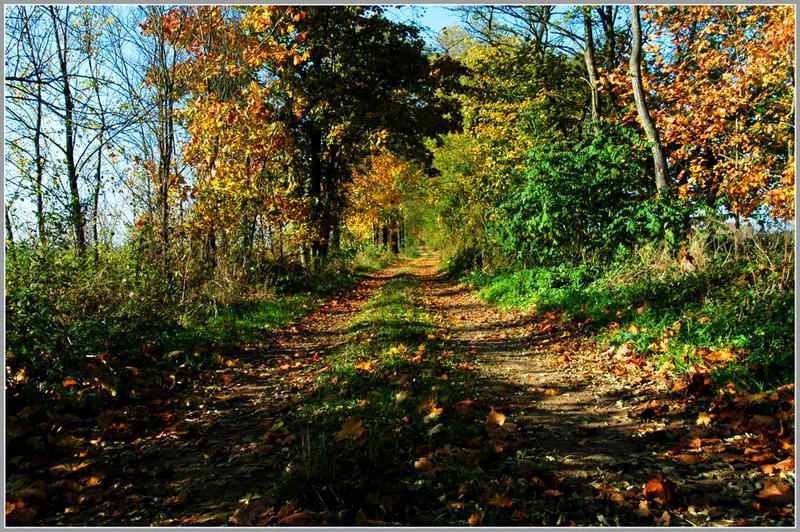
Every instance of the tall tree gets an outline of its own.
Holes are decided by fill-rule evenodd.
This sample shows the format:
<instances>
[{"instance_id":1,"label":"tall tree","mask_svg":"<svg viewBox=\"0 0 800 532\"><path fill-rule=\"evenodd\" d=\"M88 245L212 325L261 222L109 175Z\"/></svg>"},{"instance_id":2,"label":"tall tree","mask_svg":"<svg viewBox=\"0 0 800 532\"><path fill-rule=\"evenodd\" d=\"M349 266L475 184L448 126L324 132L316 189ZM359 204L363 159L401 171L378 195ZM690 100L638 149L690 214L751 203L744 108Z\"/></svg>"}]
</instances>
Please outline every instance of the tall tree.
<instances>
[{"instance_id":1,"label":"tall tree","mask_svg":"<svg viewBox=\"0 0 800 532\"><path fill-rule=\"evenodd\" d=\"M596 58L592 25L591 11L587 7L583 13L584 37L584 55L587 73L587 80L589 85L591 98L591 117L595 134L599 134L600 106L598 80L596 64Z\"/></svg>"},{"instance_id":2,"label":"tall tree","mask_svg":"<svg viewBox=\"0 0 800 532\"><path fill-rule=\"evenodd\" d=\"M33 164L32 190L36 207L35 211L38 240L41 246L46 244L46 224L44 208L45 146L46 141L43 121L45 112L44 85L53 81L48 70L49 60L46 47L33 43L42 36L38 33L42 26L42 10L19 6L10 12L7 18L6 83L10 105L6 106L7 141L11 148L7 153L15 151L22 155L24 162ZM28 164L8 160L13 164L17 165L23 174L28 174ZM14 124L9 130L8 124ZM12 132L11 139L7 137Z\"/></svg>"}]
</instances>

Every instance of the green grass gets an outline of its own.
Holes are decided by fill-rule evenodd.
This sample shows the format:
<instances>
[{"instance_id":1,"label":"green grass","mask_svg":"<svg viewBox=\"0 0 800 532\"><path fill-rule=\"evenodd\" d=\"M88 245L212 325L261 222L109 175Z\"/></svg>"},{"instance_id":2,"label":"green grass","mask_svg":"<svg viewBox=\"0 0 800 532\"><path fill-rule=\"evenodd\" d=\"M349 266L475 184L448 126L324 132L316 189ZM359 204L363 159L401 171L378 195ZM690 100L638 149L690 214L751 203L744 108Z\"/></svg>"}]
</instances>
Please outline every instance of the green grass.
<instances>
[{"instance_id":1,"label":"green grass","mask_svg":"<svg viewBox=\"0 0 800 532\"><path fill-rule=\"evenodd\" d=\"M601 331L601 341L615 345L631 340L639 351L649 353L661 363L671 360L679 371L685 371L689 365L701 362L700 358L692 353L695 348L731 349L740 356L726 365L716 367L711 374L717 384L729 382L758 391L793 381L793 348L794 290L780 285L778 272L747 263L723 264L713 262L703 269L689 273L682 272L678 267L648 271L647 265L622 262L604 267L546 267L492 274L474 273L468 279L481 288L481 296L486 300L505 307L534 308L538 311L563 310L565 316L576 321L593 320L591 327ZM665 337L670 329L677 329L665 354L650 348L653 342ZM611 332L605 327L613 321L622 327ZM641 331L636 335L625 331L632 324ZM688 360L683 360L688 348Z\"/></svg>"}]
</instances>

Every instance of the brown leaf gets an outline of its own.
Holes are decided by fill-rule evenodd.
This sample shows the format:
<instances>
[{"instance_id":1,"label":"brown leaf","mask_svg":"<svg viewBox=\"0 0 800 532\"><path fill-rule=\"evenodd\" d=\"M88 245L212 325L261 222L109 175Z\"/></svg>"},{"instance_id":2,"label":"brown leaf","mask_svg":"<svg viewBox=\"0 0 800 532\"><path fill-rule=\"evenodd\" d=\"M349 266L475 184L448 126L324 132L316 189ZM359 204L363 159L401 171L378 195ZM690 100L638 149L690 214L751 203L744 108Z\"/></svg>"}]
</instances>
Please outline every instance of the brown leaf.
<instances>
[{"instance_id":1,"label":"brown leaf","mask_svg":"<svg viewBox=\"0 0 800 532\"><path fill-rule=\"evenodd\" d=\"M687 465L693 465L703 461L703 459L701 456L694 454L685 454L677 454L673 457L681 463Z\"/></svg>"},{"instance_id":2,"label":"brown leaf","mask_svg":"<svg viewBox=\"0 0 800 532\"><path fill-rule=\"evenodd\" d=\"M793 456L789 456L789 457L782 461L775 464L768 464L760 466L761 470L766 474L770 475L776 471L790 472L794 472L795 468L795 461Z\"/></svg>"},{"instance_id":3,"label":"brown leaf","mask_svg":"<svg viewBox=\"0 0 800 532\"><path fill-rule=\"evenodd\" d=\"M761 429L767 428L772 426L776 424L777 420L771 416L759 415L754 415L750 420L748 424L748 428L754 432L758 432L760 428Z\"/></svg>"},{"instance_id":4,"label":"brown leaf","mask_svg":"<svg viewBox=\"0 0 800 532\"><path fill-rule=\"evenodd\" d=\"M701 355L704 360L711 362L726 362L736 358L736 355L728 349L718 349L706 354L703 356Z\"/></svg>"},{"instance_id":5,"label":"brown leaf","mask_svg":"<svg viewBox=\"0 0 800 532\"><path fill-rule=\"evenodd\" d=\"M363 423L362 421L357 421L352 417L342 424L342 429L336 433L336 439L339 440L349 439L356 440L364 434Z\"/></svg>"},{"instance_id":6,"label":"brown leaf","mask_svg":"<svg viewBox=\"0 0 800 532\"><path fill-rule=\"evenodd\" d=\"M791 501L793 497L788 484L780 482L773 482L765 484L764 488L755 495L755 498L767 500L775 504L780 504Z\"/></svg>"},{"instance_id":7,"label":"brown leaf","mask_svg":"<svg viewBox=\"0 0 800 532\"><path fill-rule=\"evenodd\" d=\"M488 504L492 506L503 508L507 508L511 507L514 503L506 494L494 494L494 496L489 500Z\"/></svg>"},{"instance_id":8,"label":"brown leaf","mask_svg":"<svg viewBox=\"0 0 800 532\"><path fill-rule=\"evenodd\" d=\"M494 425L501 426L505 423L506 419L505 415L492 409L488 415L486 421L487 425Z\"/></svg>"},{"instance_id":9,"label":"brown leaf","mask_svg":"<svg viewBox=\"0 0 800 532\"><path fill-rule=\"evenodd\" d=\"M306 511L300 511L302 512L297 512L281 519L277 524L281 525L290 526L303 526L307 525L310 521L312 516L310 512Z\"/></svg>"},{"instance_id":10,"label":"brown leaf","mask_svg":"<svg viewBox=\"0 0 800 532\"><path fill-rule=\"evenodd\" d=\"M420 470L428 469L434 465L428 457L422 457L416 461L415 460L414 467L415 469Z\"/></svg>"},{"instance_id":11,"label":"brown leaf","mask_svg":"<svg viewBox=\"0 0 800 532\"><path fill-rule=\"evenodd\" d=\"M481 524L483 520L484 516L484 512L482 510L478 510L469 517L467 521L470 526L475 526Z\"/></svg>"},{"instance_id":12,"label":"brown leaf","mask_svg":"<svg viewBox=\"0 0 800 532\"><path fill-rule=\"evenodd\" d=\"M659 476L650 479L645 486L644 491L644 496L648 499L653 500L662 504L666 504L669 500L671 495L670 483L665 484L661 477Z\"/></svg>"},{"instance_id":13,"label":"brown leaf","mask_svg":"<svg viewBox=\"0 0 800 532\"><path fill-rule=\"evenodd\" d=\"M711 380L707 370L704 366L698 365L693 365L689 367L688 372L690 378L690 382L686 388L686 395L692 395L699 398L708 388L711 382Z\"/></svg>"}]
</instances>

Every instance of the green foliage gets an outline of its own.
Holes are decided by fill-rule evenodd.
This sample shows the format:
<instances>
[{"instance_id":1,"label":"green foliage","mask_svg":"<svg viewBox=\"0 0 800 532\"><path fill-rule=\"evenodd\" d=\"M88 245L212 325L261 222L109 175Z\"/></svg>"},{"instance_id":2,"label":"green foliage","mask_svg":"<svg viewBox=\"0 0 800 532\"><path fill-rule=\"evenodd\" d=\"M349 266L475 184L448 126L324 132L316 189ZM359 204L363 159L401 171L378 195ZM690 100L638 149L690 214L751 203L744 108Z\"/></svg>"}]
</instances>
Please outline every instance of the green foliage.
<instances>
[{"instance_id":1,"label":"green foliage","mask_svg":"<svg viewBox=\"0 0 800 532\"><path fill-rule=\"evenodd\" d=\"M654 197L647 165L648 157L647 151L634 130L605 124L598 135L589 137L576 144L562 142L536 146L531 152L530 166L523 183L498 210L496 225L504 251L523 264L552 264L564 261L574 264L594 254L608 257L620 246L632 246L663 237L669 232L674 236L676 231L682 232L688 226L688 212L669 202Z\"/></svg>"}]
</instances>

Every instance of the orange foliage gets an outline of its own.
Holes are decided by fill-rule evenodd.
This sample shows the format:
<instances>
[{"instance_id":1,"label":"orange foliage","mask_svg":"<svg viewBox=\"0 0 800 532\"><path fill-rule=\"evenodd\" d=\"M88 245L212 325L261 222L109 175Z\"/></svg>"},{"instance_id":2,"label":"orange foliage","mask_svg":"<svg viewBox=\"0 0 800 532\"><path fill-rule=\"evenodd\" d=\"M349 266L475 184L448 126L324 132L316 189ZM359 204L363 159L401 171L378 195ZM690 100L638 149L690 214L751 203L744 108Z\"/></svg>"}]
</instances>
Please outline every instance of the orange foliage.
<instances>
[{"instance_id":1,"label":"orange foliage","mask_svg":"<svg viewBox=\"0 0 800 532\"><path fill-rule=\"evenodd\" d=\"M670 45L651 46L656 69L648 81L656 96L654 114L664 143L670 150L671 162L678 180L678 190L683 198L722 198L727 209L735 213L748 216L764 204L772 217L789 219L794 216L794 143L793 134L794 6L692 6L688 7L660 7L647 12L659 31L656 37L669 37Z\"/></svg>"},{"instance_id":2,"label":"orange foliage","mask_svg":"<svg viewBox=\"0 0 800 532\"><path fill-rule=\"evenodd\" d=\"M421 178L419 171L413 168L410 164L385 150L382 149L368 157L363 164L356 168L353 174L353 180L346 189L349 206L347 217L347 226L357 237L365 238L371 234L373 225L389 225L400 220L402 216L402 205L405 198L404 189L406 185Z\"/></svg>"}]
</instances>

